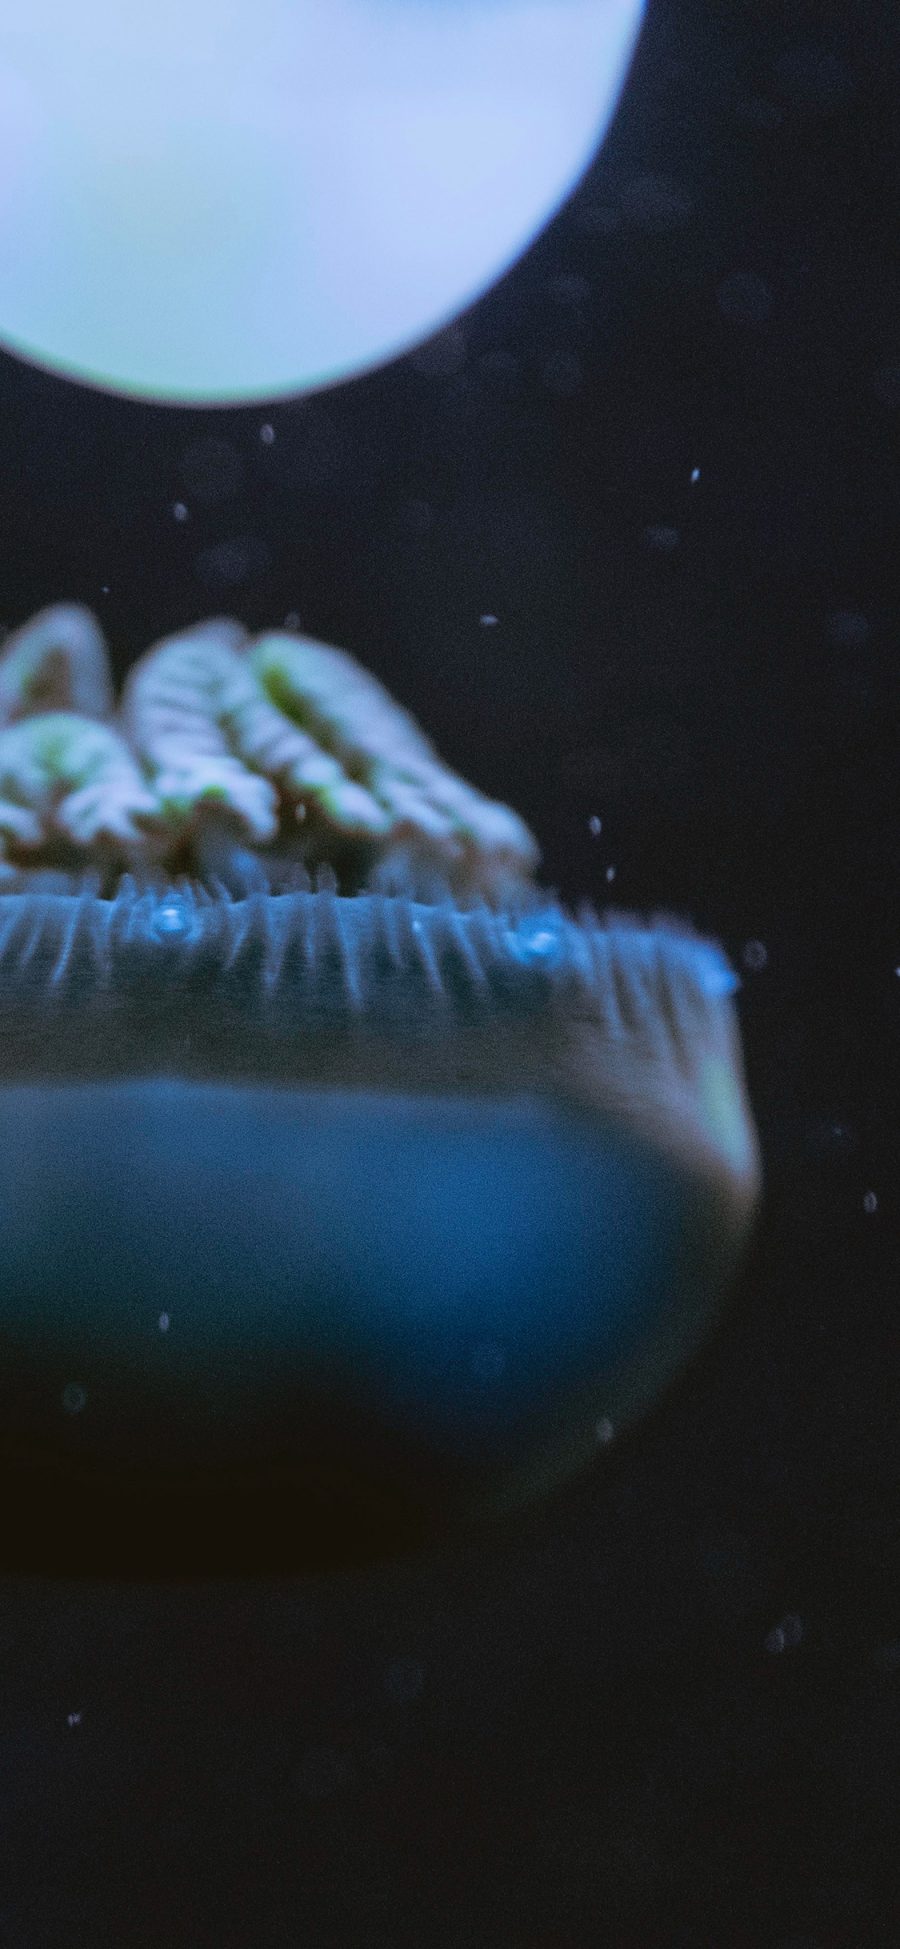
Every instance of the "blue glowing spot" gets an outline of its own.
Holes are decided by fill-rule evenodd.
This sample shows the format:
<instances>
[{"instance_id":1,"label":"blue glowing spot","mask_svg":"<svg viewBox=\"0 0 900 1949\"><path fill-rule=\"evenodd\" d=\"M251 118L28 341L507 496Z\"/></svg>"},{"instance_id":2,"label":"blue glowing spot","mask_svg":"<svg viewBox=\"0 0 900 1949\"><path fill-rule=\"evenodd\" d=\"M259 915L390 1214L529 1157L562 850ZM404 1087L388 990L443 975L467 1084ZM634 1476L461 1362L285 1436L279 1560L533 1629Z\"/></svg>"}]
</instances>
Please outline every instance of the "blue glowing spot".
<instances>
[{"instance_id":1,"label":"blue glowing spot","mask_svg":"<svg viewBox=\"0 0 900 1949\"><path fill-rule=\"evenodd\" d=\"M564 949L564 938L560 928L548 926L543 920L536 925L533 921L504 931L504 945L520 964L551 964L562 956Z\"/></svg>"},{"instance_id":2,"label":"blue glowing spot","mask_svg":"<svg viewBox=\"0 0 900 1949\"><path fill-rule=\"evenodd\" d=\"M186 938L193 930L193 916L181 902L168 901L155 907L149 925L149 930L152 935L159 939Z\"/></svg>"}]
</instances>

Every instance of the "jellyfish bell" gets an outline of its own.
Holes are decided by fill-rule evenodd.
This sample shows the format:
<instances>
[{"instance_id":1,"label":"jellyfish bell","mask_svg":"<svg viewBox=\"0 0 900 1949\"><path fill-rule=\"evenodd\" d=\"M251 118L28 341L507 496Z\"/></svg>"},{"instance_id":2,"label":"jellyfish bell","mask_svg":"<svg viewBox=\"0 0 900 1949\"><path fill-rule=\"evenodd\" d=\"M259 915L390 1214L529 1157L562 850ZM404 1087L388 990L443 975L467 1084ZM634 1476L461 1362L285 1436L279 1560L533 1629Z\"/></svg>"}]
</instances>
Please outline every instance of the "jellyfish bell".
<instances>
[{"instance_id":1,"label":"jellyfish bell","mask_svg":"<svg viewBox=\"0 0 900 1949\"><path fill-rule=\"evenodd\" d=\"M569 915L536 883L537 846L523 821L447 769L410 715L346 652L280 631L253 638L228 618L193 627L157 645L131 670L118 711L99 721L109 695L85 613L57 606L17 632L0 658L0 1207L4 1216L0 1270L0 1562L8 1569L87 1575L245 1573L344 1565L477 1535L547 1496L650 1405L704 1337L738 1264L760 1187L756 1139L744 1083L730 969L720 949L674 921ZM71 797L88 793L90 820L73 816Z\"/></svg>"},{"instance_id":2,"label":"jellyfish bell","mask_svg":"<svg viewBox=\"0 0 900 1949\"><path fill-rule=\"evenodd\" d=\"M247 0L224 8L210 0L154 0L153 7L121 7L104 0L31 0L4 7L0 28L0 343L54 372L135 398L199 405L267 400L334 383L370 369L429 336L477 298L531 242L584 171L611 118L639 26L643 0Z\"/></svg>"}]
</instances>

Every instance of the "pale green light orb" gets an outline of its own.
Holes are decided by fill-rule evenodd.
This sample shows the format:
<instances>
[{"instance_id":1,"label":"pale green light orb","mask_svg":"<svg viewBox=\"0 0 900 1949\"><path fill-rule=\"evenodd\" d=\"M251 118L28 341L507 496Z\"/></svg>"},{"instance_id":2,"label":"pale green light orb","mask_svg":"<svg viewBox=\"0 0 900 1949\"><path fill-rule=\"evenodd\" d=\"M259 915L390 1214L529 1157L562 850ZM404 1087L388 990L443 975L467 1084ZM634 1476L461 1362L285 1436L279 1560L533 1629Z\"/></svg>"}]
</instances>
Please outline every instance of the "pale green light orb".
<instances>
[{"instance_id":1,"label":"pale green light orb","mask_svg":"<svg viewBox=\"0 0 900 1949\"><path fill-rule=\"evenodd\" d=\"M525 250L586 168L611 118L639 27L644 0L154 0L146 6L113 0L9 0L0 18L0 343L29 361L112 392L164 402L218 405L270 399L332 384L372 368L428 337L473 301Z\"/></svg>"}]
</instances>

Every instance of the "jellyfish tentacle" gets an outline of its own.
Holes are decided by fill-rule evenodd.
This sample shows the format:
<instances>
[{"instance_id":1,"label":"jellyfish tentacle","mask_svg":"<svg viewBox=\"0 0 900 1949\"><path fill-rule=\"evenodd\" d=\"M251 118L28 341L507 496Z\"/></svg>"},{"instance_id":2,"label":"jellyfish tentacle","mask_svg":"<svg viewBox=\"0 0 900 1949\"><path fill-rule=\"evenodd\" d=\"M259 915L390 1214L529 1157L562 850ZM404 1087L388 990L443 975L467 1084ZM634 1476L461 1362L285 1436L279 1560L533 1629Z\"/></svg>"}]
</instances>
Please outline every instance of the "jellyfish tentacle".
<instances>
[{"instance_id":1,"label":"jellyfish tentacle","mask_svg":"<svg viewBox=\"0 0 900 1949\"><path fill-rule=\"evenodd\" d=\"M739 984L721 948L662 915L649 924L614 912L592 926L584 919L579 923L592 971L566 1024L559 1066L560 1091L569 1101L592 1113L612 1113L639 1136L655 1145L699 1177L715 1183L733 1211L739 1236L759 1197L759 1153L745 1085L737 1017L730 998Z\"/></svg>"},{"instance_id":2,"label":"jellyfish tentacle","mask_svg":"<svg viewBox=\"0 0 900 1949\"><path fill-rule=\"evenodd\" d=\"M106 722L114 715L114 692L105 637L93 613L81 605L62 603L44 608L7 638L0 653L0 727L43 713L65 711Z\"/></svg>"}]
</instances>

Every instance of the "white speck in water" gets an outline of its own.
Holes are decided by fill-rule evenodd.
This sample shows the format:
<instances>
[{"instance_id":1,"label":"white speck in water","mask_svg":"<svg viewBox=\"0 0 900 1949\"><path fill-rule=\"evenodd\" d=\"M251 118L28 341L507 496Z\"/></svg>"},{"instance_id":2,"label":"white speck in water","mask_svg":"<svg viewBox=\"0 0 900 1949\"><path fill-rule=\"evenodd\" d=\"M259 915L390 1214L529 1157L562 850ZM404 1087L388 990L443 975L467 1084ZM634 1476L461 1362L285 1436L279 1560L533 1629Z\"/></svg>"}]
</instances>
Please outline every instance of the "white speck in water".
<instances>
[{"instance_id":1,"label":"white speck in water","mask_svg":"<svg viewBox=\"0 0 900 1949\"><path fill-rule=\"evenodd\" d=\"M81 1710L70 1712L67 1716L67 1723L70 1728L80 1725L83 1716Z\"/></svg>"},{"instance_id":2,"label":"white speck in water","mask_svg":"<svg viewBox=\"0 0 900 1949\"><path fill-rule=\"evenodd\" d=\"M753 971L759 971L766 967L768 960L768 953L764 944L756 938L746 943L742 954L743 966Z\"/></svg>"},{"instance_id":3,"label":"white speck in water","mask_svg":"<svg viewBox=\"0 0 900 1949\"><path fill-rule=\"evenodd\" d=\"M599 836L602 831L602 819L597 815L592 815L588 821L589 830L594 837Z\"/></svg>"},{"instance_id":4,"label":"white speck in water","mask_svg":"<svg viewBox=\"0 0 900 1949\"><path fill-rule=\"evenodd\" d=\"M595 1424L595 1438L598 1444L605 1447L610 1445L614 1439L615 1435L614 1425L608 1416L602 1416Z\"/></svg>"},{"instance_id":5,"label":"white speck in water","mask_svg":"<svg viewBox=\"0 0 900 1949\"><path fill-rule=\"evenodd\" d=\"M170 1323L170 1316L166 1311L160 1314L158 1323L160 1332L164 1333L168 1331Z\"/></svg>"},{"instance_id":6,"label":"white speck in water","mask_svg":"<svg viewBox=\"0 0 900 1949\"><path fill-rule=\"evenodd\" d=\"M183 502L179 501L173 504L172 512L175 520L179 523L185 523L189 518L189 510Z\"/></svg>"},{"instance_id":7,"label":"white speck in water","mask_svg":"<svg viewBox=\"0 0 900 1949\"><path fill-rule=\"evenodd\" d=\"M84 1409L87 1399L86 1391L80 1385L72 1383L67 1385L63 1391L62 1398L62 1404L67 1412L73 1414L79 1413Z\"/></svg>"},{"instance_id":8,"label":"white speck in water","mask_svg":"<svg viewBox=\"0 0 900 1949\"><path fill-rule=\"evenodd\" d=\"M765 1637L765 1648L771 1655L779 1655L785 1651L795 1649L800 1645L803 1635L803 1624L798 1614L788 1614Z\"/></svg>"},{"instance_id":9,"label":"white speck in water","mask_svg":"<svg viewBox=\"0 0 900 1949\"><path fill-rule=\"evenodd\" d=\"M103 585L101 592L105 595L108 595L110 592L110 585Z\"/></svg>"},{"instance_id":10,"label":"white speck in water","mask_svg":"<svg viewBox=\"0 0 900 1949\"><path fill-rule=\"evenodd\" d=\"M700 471L699 467L695 467L692 471L690 477L691 484L698 484L700 477Z\"/></svg>"},{"instance_id":11,"label":"white speck in water","mask_svg":"<svg viewBox=\"0 0 900 1949\"><path fill-rule=\"evenodd\" d=\"M481 626L486 628L496 626L498 622L498 618L496 615L487 613L480 616L479 620Z\"/></svg>"},{"instance_id":12,"label":"white speck in water","mask_svg":"<svg viewBox=\"0 0 900 1949\"><path fill-rule=\"evenodd\" d=\"M276 439L275 430L271 423L264 423L260 428L259 438L262 444L267 445L272 445Z\"/></svg>"},{"instance_id":13,"label":"white speck in water","mask_svg":"<svg viewBox=\"0 0 900 1949\"><path fill-rule=\"evenodd\" d=\"M645 531L645 537L649 545L657 551L664 553L673 553L679 545L680 537L678 530L673 526L665 524L655 524L647 527Z\"/></svg>"},{"instance_id":14,"label":"white speck in water","mask_svg":"<svg viewBox=\"0 0 900 1949\"><path fill-rule=\"evenodd\" d=\"M876 1193L870 1190L864 1195L863 1202L864 1211L868 1214L872 1214L878 1209L878 1199Z\"/></svg>"},{"instance_id":15,"label":"white speck in water","mask_svg":"<svg viewBox=\"0 0 900 1949\"><path fill-rule=\"evenodd\" d=\"M610 883L615 879L617 870L615 866L611 866L606 869L605 877L608 883Z\"/></svg>"},{"instance_id":16,"label":"white speck in water","mask_svg":"<svg viewBox=\"0 0 900 1949\"><path fill-rule=\"evenodd\" d=\"M284 627L289 630L298 630L302 627L299 612L292 611L287 614L284 619Z\"/></svg>"}]
</instances>

